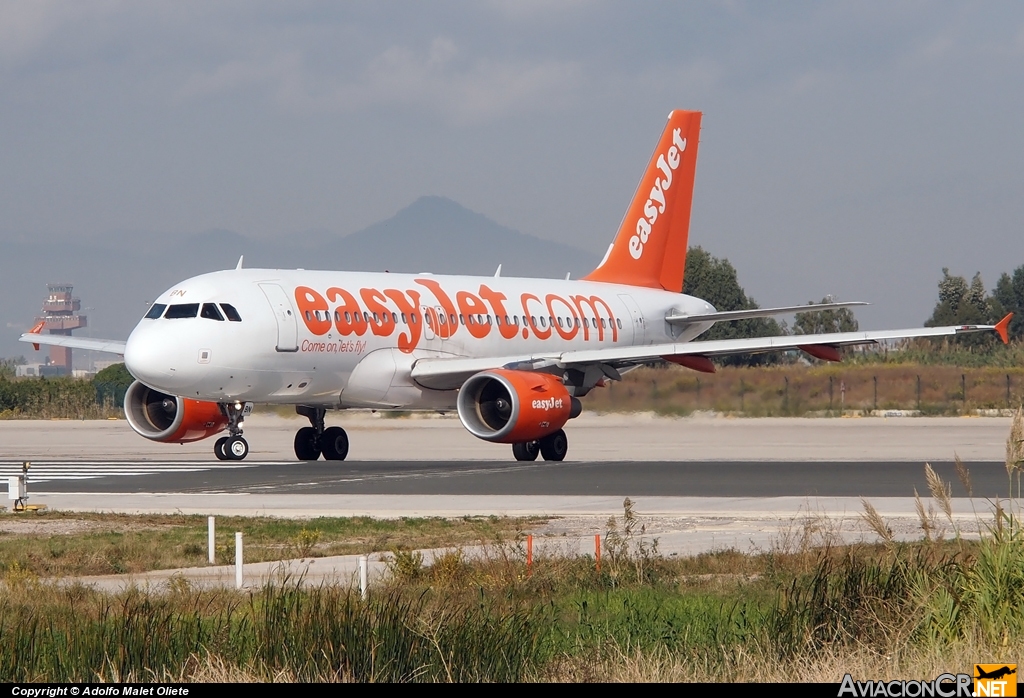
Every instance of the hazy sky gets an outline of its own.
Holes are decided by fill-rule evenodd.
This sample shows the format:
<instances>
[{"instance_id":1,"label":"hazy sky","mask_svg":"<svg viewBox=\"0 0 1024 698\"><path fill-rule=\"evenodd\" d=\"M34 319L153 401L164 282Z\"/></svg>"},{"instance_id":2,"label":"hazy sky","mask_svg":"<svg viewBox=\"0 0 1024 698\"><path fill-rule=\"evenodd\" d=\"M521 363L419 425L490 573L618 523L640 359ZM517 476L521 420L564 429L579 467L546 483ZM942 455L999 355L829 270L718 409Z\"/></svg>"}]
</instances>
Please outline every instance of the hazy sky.
<instances>
[{"instance_id":1,"label":"hazy sky","mask_svg":"<svg viewBox=\"0 0 1024 698\"><path fill-rule=\"evenodd\" d=\"M876 304L858 313L862 327L919 326L931 311L942 266L967 277L980 270L988 287L1024 260L1024 2L609 2L524 0L460 2L168 2L1 0L0 16L0 239L67 239L127 230L158 231L172 238L218 227L268 239L317 229L346 234L388 217L425 193L445 196L525 233L602 253L618 224L671 108L704 111L690 242L733 261L748 292L763 305L803 302L829 294Z\"/></svg>"}]
</instances>

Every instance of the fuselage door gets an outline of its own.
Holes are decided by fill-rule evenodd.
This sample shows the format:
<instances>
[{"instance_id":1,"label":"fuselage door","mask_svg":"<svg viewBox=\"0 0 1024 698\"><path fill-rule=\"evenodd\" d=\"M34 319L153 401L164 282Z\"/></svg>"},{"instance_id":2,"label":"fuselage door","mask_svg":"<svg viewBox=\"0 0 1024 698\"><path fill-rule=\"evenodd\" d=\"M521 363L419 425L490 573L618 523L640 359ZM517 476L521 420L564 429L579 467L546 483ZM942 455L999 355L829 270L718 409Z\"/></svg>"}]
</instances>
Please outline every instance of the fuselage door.
<instances>
[{"instance_id":1,"label":"fuselage door","mask_svg":"<svg viewBox=\"0 0 1024 698\"><path fill-rule=\"evenodd\" d=\"M271 283L260 283L259 286L267 298L273 310L277 325L278 332L276 350L280 352L294 352L298 351L297 334L297 321L292 303L281 286Z\"/></svg>"},{"instance_id":2,"label":"fuselage door","mask_svg":"<svg viewBox=\"0 0 1024 698\"><path fill-rule=\"evenodd\" d=\"M628 310L633 332L633 345L642 345L646 343L646 334L644 320L641 310L635 301L630 295L620 293L619 297Z\"/></svg>"}]
</instances>

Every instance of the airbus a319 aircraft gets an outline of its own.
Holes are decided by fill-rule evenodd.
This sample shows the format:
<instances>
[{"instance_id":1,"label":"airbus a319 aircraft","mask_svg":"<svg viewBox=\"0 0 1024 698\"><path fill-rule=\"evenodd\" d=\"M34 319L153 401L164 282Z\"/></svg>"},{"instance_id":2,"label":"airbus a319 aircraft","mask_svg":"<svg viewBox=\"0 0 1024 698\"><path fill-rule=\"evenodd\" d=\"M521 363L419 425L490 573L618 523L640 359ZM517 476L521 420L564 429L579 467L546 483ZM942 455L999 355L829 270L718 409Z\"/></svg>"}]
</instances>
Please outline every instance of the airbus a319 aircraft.
<instances>
[{"instance_id":1,"label":"airbus a319 aircraft","mask_svg":"<svg viewBox=\"0 0 1024 698\"><path fill-rule=\"evenodd\" d=\"M138 434L156 441L178 443L208 438L227 430L215 443L214 452L222 460L242 460L250 451L241 426L253 403L290 404L311 422L295 435L294 452L299 460L344 460L350 448L344 429L325 425L327 411L350 408L456 411L464 427L479 439L510 445L517 460L563 460L569 446L563 426L582 412L581 397L637 366L654 361L669 361L698 371L713 372L712 356L798 349L820 359L839 360L839 347L896 339L995 330L1006 340L1007 317L996 326L960 326L692 342L716 322L860 305L852 302L719 312L704 300L681 294L701 120L701 112L673 111L614 240L598 267L581 280L454 276L241 268L205 274L183 281L159 296L125 342L26 333L21 341L120 353L135 381L126 392L124 408L128 422Z\"/></svg>"}]
</instances>

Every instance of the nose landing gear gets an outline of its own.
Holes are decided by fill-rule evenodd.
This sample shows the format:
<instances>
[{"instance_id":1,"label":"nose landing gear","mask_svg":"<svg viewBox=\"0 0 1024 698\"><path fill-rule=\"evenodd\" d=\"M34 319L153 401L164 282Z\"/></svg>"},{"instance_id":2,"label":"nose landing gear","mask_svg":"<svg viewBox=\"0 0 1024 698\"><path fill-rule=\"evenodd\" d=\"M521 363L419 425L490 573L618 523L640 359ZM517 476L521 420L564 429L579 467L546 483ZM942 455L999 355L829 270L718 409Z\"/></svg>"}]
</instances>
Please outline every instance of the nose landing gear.
<instances>
[{"instance_id":1,"label":"nose landing gear","mask_svg":"<svg viewBox=\"0 0 1024 698\"><path fill-rule=\"evenodd\" d=\"M228 426L229 436L219 438L214 444L214 453L219 460L242 460L249 454L249 445L242 435L242 425L244 417L251 413L252 403L237 403L221 404L221 408L228 419Z\"/></svg>"},{"instance_id":2,"label":"nose landing gear","mask_svg":"<svg viewBox=\"0 0 1024 698\"><path fill-rule=\"evenodd\" d=\"M324 421L326 409L303 406L296 406L296 413L305 416L310 420L311 426L299 429L294 439L294 449L297 459L305 461L316 461L322 454L325 460L342 461L347 457L349 446L348 434L340 427L333 427L325 428Z\"/></svg>"}]
</instances>

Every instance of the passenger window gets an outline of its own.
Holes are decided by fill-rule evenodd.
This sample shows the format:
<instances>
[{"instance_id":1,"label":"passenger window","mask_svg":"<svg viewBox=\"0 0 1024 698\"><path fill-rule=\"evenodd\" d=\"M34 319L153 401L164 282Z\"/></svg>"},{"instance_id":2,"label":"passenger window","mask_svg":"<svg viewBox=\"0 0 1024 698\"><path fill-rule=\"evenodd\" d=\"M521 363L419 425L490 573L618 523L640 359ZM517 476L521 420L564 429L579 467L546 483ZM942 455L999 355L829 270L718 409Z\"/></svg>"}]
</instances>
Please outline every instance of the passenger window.
<instances>
[{"instance_id":1,"label":"passenger window","mask_svg":"<svg viewBox=\"0 0 1024 698\"><path fill-rule=\"evenodd\" d=\"M201 317L218 321L224 321L223 317L215 304L211 303L205 303L202 307L201 314L200 312Z\"/></svg>"},{"instance_id":2,"label":"passenger window","mask_svg":"<svg viewBox=\"0 0 1024 698\"><path fill-rule=\"evenodd\" d=\"M601 326L604 330L605 329L607 328L606 321L603 317L601 320Z\"/></svg>"},{"instance_id":3,"label":"passenger window","mask_svg":"<svg viewBox=\"0 0 1024 698\"><path fill-rule=\"evenodd\" d=\"M621 319L616 318L616 323L619 329L622 329L622 324Z\"/></svg>"},{"instance_id":4,"label":"passenger window","mask_svg":"<svg viewBox=\"0 0 1024 698\"><path fill-rule=\"evenodd\" d=\"M494 316L495 322L496 325L500 326L501 324L501 320L500 316Z\"/></svg>"},{"instance_id":5,"label":"passenger window","mask_svg":"<svg viewBox=\"0 0 1024 698\"><path fill-rule=\"evenodd\" d=\"M446 317L443 313L439 315L439 323L442 325L446 324Z\"/></svg>"},{"instance_id":6,"label":"passenger window","mask_svg":"<svg viewBox=\"0 0 1024 698\"><path fill-rule=\"evenodd\" d=\"M362 314L363 320L364 322L369 323L369 316L368 312L364 311Z\"/></svg>"},{"instance_id":7,"label":"passenger window","mask_svg":"<svg viewBox=\"0 0 1024 698\"><path fill-rule=\"evenodd\" d=\"M546 328L547 326L546 318L542 316L540 320L541 326L542 328Z\"/></svg>"},{"instance_id":8,"label":"passenger window","mask_svg":"<svg viewBox=\"0 0 1024 698\"><path fill-rule=\"evenodd\" d=\"M305 316L307 321L312 321L312 317L310 311L306 310L308 311L305 311Z\"/></svg>"},{"instance_id":9,"label":"passenger window","mask_svg":"<svg viewBox=\"0 0 1024 698\"><path fill-rule=\"evenodd\" d=\"M233 305L225 303L220 304L220 305L226 316L229 321L236 322L240 322L241 318L239 314Z\"/></svg>"},{"instance_id":10,"label":"passenger window","mask_svg":"<svg viewBox=\"0 0 1024 698\"><path fill-rule=\"evenodd\" d=\"M557 319L558 325L560 328L564 327L563 322L561 317L558 317Z\"/></svg>"},{"instance_id":11,"label":"passenger window","mask_svg":"<svg viewBox=\"0 0 1024 698\"><path fill-rule=\"evenodd\" d=\"M185 304L170 305L164 317L167 319L174 319L195 318L199 311L199 303Z\"/></svg>"},{"instance_id":12,"label":"passenger window","mask_svg":"<svg viewBox=\"0 0 1024 698\"><path fill-rule=\"evenodd\" d=\"M352 320L351 316L349 311L345 311L344 315L345 319L345 322L351 324Z\"/></svg>"},{"instance_id":13,"label":"passenger window","mask_svg":"<svg viewBox=\"0 0 1024 698\"><path fill-rule=\"evenodd\" d=\"M537 321L535 316L530 316L530 322L531 326L536 327L537 325Z\"/></svg>"},{"instance_id":14,"label":"passenger window","mask_svg":"<svg viewBox=\"0 0 1024 698\"><path fill-rule=\"evenodd\" d=\"M157 303L152 305L147 313L146 312L145 318L150 319L156 319L160 317L163 313L167 306L166 304L161 304Z\"/></svg>"},{"instance_id":15,"label":"passenger window","mask_svg":"<svg viewBox=\"0 0 1024 698\"><path fill-rule=\"evenodd\" d=\"M469 323L470 325L474 325L475 324L474 317L473 315L469 315Z\"/></svg>"},{"instance_id":16,"label":"passenger window","mask_svg":"<svg viewBox=\"0 0 1024 698\"><path fill-rule=\"evenodd\" d=\"M488 314L486 317L487 324L490 325L492 324L492 317Z\"/></svg>"},{"instance_id":17,"label":"passenger window","mask_svg":"<svg viewBox=\"0 0 1024 698\"><path fill-rule=\"evenodd\" d=\"M377 313L375 312L373 315L374 323L380 324L380 319Z\"/></svg>"},{"instance_id":18,"label":"passenger window","mask_svg":"<svg viewBox=\"0 0 1024 698\"><path fill-rule=\"evenodd\" d=\"M462 314L459 315L460 324L464 326L466 323L465 318L466 317Z\"/></svg>"},{"instance_id":19,"label":"passenger window","mask_svg":"<svg viewBox=\"0 0 1024 698\"><path fill-rule=\"evenodd\" d=\"M449 316L451 325L456 325L457 323L455 314L452 314Z\"/></svg>"},{"instance_id":20,"label":"passenger window","mask_svg":"<svg viewBox=\"0 0 1024 698\"><path fill-rule=\"evenodd\" d=\"M428 313L424 316L425 318L425 324L432 327L432 322L431 317Z\"/></svg>"},{"instance_id":21,"label":"passenger window","mask_svg":"<svg viewBox=\"0 0 1024 698\"><path fill-rule=\"evenodd\" d=\"M414 313L410 315L411 323L412 324L418 324L418 315Z\"/></svg>"},{"instance_id":22,"label":"passenger window","mask_svg":"<svg viewBox=\"0 0 1024 698\"><path fill-rule=\"evenodd\" d=\"M393 312L391 314L392 322L397 325L398 319L397 314Z\"/></svg>"},{"instance_id":23,"label":"passenger window","mask_svg":"<svg viewBox=\"0 0 1024 698\"><path fill-rule=\"evenodd\" d=\"M403 325L404 324L408 324L407 317L405 313L403 312L401 315Z\"/></svg>"}]
</instances>

